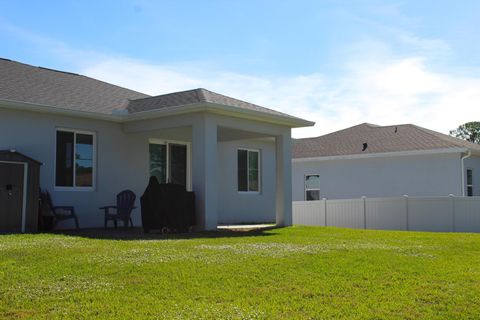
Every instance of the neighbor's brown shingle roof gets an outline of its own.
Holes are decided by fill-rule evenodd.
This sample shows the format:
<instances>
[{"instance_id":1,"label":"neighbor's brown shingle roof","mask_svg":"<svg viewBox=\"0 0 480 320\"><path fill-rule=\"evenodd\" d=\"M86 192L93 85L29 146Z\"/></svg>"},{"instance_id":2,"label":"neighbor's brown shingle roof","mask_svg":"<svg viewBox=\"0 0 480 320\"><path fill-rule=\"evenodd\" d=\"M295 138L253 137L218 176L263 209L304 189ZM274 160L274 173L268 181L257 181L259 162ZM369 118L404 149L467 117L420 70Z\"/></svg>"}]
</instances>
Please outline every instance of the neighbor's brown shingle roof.
<instances>
[{"instance_id":1,"label":"neighbor's brown shingle roof","mask_svg":"<svg viewBox=\"0 0 480 320\"><path fill-rule=\"evenodd\" d=\"M293 116L206 90L201 88L192 90L155 96L151 96L81 75L38 67L0 58L0 99L31 103L79 111L83 111L106 114L111 114L115 110L126 110L130 114L147 111L177 107L201 103L208 103L229 106L240 109L260 112L266 114L301 120Z\"/></svg>"},{"instance_id":2,"label":"neighbor's brown shingle roof","mask_svg":"<svg viewBox=\"0 0 480 320\"><path fill-rule=\"evenodd\" d=\"M426 150L452 148L465 148L480 151L480 145L475 144L411 124L388 126L380 126L365 123L319 137L293 140L293 158L302 158L376 153L407 151ZM364 142L369 146L362 152Z\"/></svg>"},{"instance_id":3,"label":"neighbor's brown shingle roof","mask_svg":"<svg viewBox=\"0 0 480 320\"><path fill-rule=\"evenodd\" d=\"M0 58L0 98L3 99L37 104L68 109L79 111L83 111L107 114L111 114L114 109L125 108L129 99L135 99L148 97L148 95L114 85L88 77L72 73L58 71L29 65Z\"/></svg>"}]
</instances>

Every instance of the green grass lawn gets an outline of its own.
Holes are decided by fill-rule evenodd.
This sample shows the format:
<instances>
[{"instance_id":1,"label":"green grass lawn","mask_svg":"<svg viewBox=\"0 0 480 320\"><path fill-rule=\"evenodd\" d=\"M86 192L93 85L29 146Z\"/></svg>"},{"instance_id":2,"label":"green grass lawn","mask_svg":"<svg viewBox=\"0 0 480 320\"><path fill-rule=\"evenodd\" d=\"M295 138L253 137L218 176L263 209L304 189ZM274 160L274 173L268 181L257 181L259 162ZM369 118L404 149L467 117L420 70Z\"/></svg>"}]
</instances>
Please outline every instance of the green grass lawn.
<instances>
[{"instance_id":1,"label":"green grass lawn","mask_svg":"<svg viewBox=\"0 0 480 320\"><path fill-rule=\"evenodd\" d=\"M245 233L240 236L226 233L216 235L205 234L190 238L151 236L140 240L128 239L100 239L91 237L53 234L0 236L0 318L108 318L115 319L138 318L173 319L320 319L328 318L372 319L480 318L480 234L461 234L370 231L314 227L293 227L254 233Z\"/></svg>"}]
</instances>

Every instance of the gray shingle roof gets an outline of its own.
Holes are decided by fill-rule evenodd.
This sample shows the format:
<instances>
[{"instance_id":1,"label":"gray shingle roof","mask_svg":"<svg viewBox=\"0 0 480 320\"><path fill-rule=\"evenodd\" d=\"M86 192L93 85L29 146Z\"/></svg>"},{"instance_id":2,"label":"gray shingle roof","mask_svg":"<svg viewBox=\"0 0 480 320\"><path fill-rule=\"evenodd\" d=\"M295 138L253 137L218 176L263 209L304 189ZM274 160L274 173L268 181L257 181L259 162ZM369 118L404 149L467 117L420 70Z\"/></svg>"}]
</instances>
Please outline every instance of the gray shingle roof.
<instances>
[{"instance_id":1,"label":"gray shingle roof","mask_svg":"<svg viewBox=\"0 0 480 320\"><path fill-rule=\"evenodd\" d=\"M191 90L167 94L129 101L130 102L127 108L130 113L134 113L172 107L201 103L209 103L230 106L242 109L256 111L264 113L286 117L296 118L287 114L246 102L201 88Z\"/></svg>"},{"instance_id":2,"label":"gray shingle roof","mask_svg":"<svg viewBox=\"0 0 480 320\"><path fill-rule=\"evenodd\" d=\"M114 85L88 77L72 73L58 71L29 65L0 58L0 98L4 99L57 107L79 111L86 111L107 114L111 114L114 109L118 109L125 108L129 99L135 99L148 97L148 95Z\"/></svg>"},{"instance_id":3,"label":"gray shingle roof","mask_svg":"<svg viewBox=\"0 0 480 320\"><path fill-rule=\"evenodd\" d=\"M104 114L111 114L115 110L126 110L129 114L162 109L185 106L193 104L206 103L228 106L241 109L303 121L304 120L270 109L206 90L201 88L192 90L155 96L151 96L81 75L33 66L6 59L0 58L0 99L31 103L78 111L83 111Z\"/></svg>"},{"instance_id":4,"label":"gray shingle roof","mask_svg":"<svg viewBox=\"0 0 480 320\"><path fill-rule=\"evenodd\" d=\"M437 132L411 124L387 126L379 126L366 123L362 124L321 136L312 138L296 139L293 143L293 158L301 158L363 154L406 151L411 151L454 148L466 148L480 152L480 145L472 143ZM364 143L367 143L367 147L363 152Z\"/></svg>"}]
</instances>

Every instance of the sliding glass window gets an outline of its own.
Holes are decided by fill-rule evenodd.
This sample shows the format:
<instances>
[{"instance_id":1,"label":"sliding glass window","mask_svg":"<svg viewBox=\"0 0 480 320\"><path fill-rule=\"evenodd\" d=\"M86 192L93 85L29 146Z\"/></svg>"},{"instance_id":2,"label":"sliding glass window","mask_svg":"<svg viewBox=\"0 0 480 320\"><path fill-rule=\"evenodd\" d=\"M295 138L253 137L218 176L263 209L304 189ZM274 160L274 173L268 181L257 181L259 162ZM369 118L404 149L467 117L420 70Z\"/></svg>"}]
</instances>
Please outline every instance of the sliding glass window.
<instances>
[{"instance_id":1,"label":"sliding glass window","mask_svg":"<svg viewBox=\"0 0 480 320\"><path fill-rule=\"evenodd\" d=\"M237 184L239 192L260 192L260 154L259 150L241 149L237 149Z\"/></svg>"},{"instance_id":2,"label":"sliding glass window","mask_svg":"<svg viewBox=\"0 0 480 320\"><path fill-rule=\"evenodd\" d=\"M58 129L56 132L56 150L55 183L56 187L65 188L92 189L94 186L94 179L95 163L94 159L95 149L95 137L94 133L64 129Z\"/></svg>"}]
</instances>

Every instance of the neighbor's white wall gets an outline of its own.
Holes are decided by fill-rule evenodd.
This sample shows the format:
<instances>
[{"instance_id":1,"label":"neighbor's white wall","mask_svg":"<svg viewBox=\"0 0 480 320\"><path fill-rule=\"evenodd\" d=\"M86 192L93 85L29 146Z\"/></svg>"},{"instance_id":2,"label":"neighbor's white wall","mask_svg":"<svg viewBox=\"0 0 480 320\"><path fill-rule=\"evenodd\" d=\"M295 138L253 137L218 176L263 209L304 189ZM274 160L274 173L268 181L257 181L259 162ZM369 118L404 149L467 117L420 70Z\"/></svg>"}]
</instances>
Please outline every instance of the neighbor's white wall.
<instances>
[{"instance_id":1,"label":"neighbor's white wall","mask_svg":"<svg viewBox=\"0 0 480 320\"><path fill-rule=\"evenodd\" d=\"M362 196L373 197L386 197L407 195L414 196L443 196L451 194L461 195L461 179L460 154L441 154L437 155L405 156L359 159L351 159L305 162L293 162L292 170L293 188L293 201L299 201L304 200L304 174L320 174L320 185L321 198L338 199L357 198Z\"/></svg>"},{"instance_id":2,"label":"neighbor's white wall","mask_svg":"<svg viewBox=\"0 0 480 320\"><path fill-rule=\"evenodd\" d=\"M218 218L220 224L246 222L246 223L253 222L257 223L264 222L275 222L276 218L275 209L275 143L273 139L254 139L250 140L238 140L218 143L218 171L217 175L218 183ZM260 150L261 158L261 190L260 194L240 193L237 190L237 148L247 148Z\"/></svg>"},{"instance_id":3,"label":"neighbor's white wall","mask_svg":"<svg viewBox=\"0 0 480 320\"><path fill-rule=\"evenodd\" d=\"M125 189L132 189L137 195L136 204L138 208L133 212L134 225L140 226L140 198L148 182L149 162L148 139L153 138L163 139L190 140L191 136L191 128L187 127L144 133L124 134L120 124L98 120L84 119L30 112L24 112L0 109L0 150L7 149L14 149L43 163L40 176L41 182L41 187L49 190L56 205L74 205L80 220L80 227L103 226L103 212L98 207L115 203L115 197L117 193ZM97 182L95 191L55 191L54 182L55 133L58 127L93 131L97 133Z\"/></svg>"},{"instance_id":4,"label":"neighbor's white wall","mask_svg":"<svg viewBox=\"0 0 480 320\"><path fill-rule=\"evenodd\" d=\"M465 178L465 189L466 187L466 169L473 169L473 195L476 196L480 196L480 156L473 156L464 160ZM465 190L465 196L466 194L466 188Z\"/></svg>"}]
</instances>

